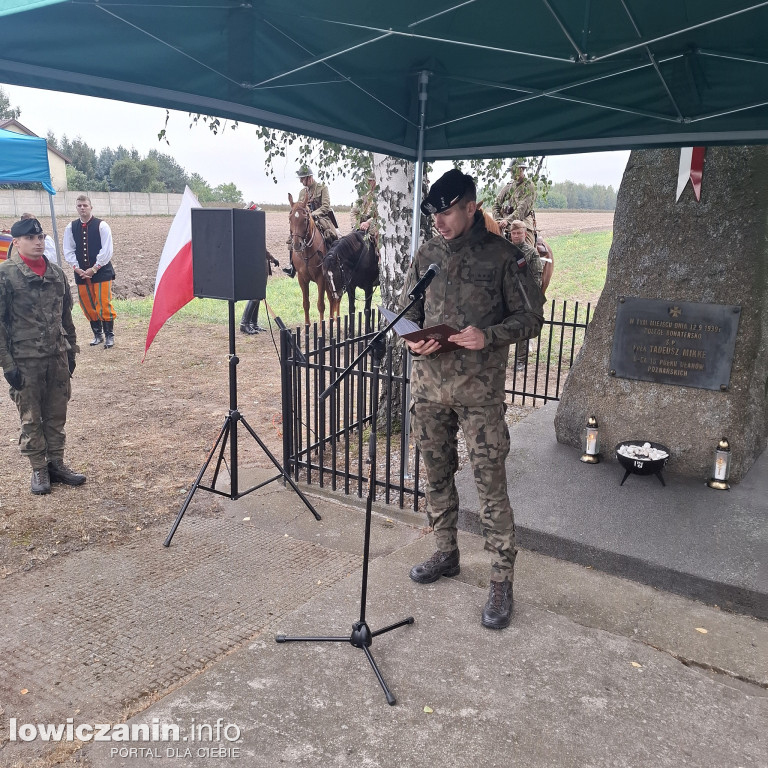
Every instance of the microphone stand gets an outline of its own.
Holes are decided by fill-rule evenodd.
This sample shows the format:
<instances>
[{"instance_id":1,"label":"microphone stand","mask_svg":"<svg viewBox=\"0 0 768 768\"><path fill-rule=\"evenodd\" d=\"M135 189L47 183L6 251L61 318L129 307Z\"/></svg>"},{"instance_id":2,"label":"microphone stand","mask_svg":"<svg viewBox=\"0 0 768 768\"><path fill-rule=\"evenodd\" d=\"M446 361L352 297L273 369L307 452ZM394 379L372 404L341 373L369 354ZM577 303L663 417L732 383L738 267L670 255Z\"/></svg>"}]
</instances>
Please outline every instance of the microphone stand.
<instances>
[{"instance_id":1,"label":"microphone stand","mask_svg":"<svg viewBox=\"0 0 768 768\"><path fill-rule=\"evenodd\" d=\"M366 506L360 609L359 619L353 623L350 637L300 636L277 635L275 639L279 643L299 641L328 642L347 642L364 652L383 690L389 705L394 705L397 701L385 682L369 649L374 637L386 633L402 626L415 623L412 616L373 632L366 621L366 610L372 507L376 492L376 462L377 420L379 389L379 372L385 349L384 338L389 331L417 301L423 299L426 286L419 293L411 296L412 300L389 324L375 334L369 343L355 359L319 397L324 400L355 367L362 357L371 351L373 372L371 394L373 405L369 443L369 463L368 491Z\"/></svg>"}]
</instances>

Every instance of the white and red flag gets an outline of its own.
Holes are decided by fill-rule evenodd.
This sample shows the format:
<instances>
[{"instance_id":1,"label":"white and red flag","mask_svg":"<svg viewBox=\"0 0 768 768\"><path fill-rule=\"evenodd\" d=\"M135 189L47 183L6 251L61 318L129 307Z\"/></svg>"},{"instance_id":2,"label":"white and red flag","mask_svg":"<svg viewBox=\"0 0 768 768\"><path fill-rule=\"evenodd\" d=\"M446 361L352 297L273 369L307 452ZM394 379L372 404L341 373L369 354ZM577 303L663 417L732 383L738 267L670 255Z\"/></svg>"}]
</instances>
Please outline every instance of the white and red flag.
<instances>
[{"instance_id":1,"label":"white and red flag","mask_svg":"<svg viewBox=\"0 0 768 768\"><path fill-rule=\"evenodd\" d=\"M680 150L680 157L678 175L678 181L676 195L676 202L679 198L690 179L696 199L700 202L704 160L706 147L682 147Z\"/></svg>"},{"instance_id":2,"label":"white and red flag","mask_svg":"<svg viewBox=\"0 0 768 768\"><path fill-rule=\"evenodd\" d=\"M162 326L170 317L194 298L193 285L191 218L191 208L201 208L200 203L190 189L186 186L180 207L173 221L160 259L156 280L153 305L147 335L143 361L152 342Z\"/></svg>"}]
</instances>

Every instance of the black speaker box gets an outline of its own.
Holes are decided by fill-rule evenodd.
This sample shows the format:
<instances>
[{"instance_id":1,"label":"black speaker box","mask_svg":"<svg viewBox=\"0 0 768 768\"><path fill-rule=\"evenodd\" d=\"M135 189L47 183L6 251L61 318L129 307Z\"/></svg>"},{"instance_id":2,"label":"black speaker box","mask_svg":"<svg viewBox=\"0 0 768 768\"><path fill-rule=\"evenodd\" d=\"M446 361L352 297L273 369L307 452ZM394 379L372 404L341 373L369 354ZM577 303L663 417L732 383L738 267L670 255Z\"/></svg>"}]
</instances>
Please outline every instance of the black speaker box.
<instances>
[{"instance_id":1,"label":"black speaker box","mask_svg":"<svg viewBox=\"0 0 768 768\"><path fill-rule=\"evenodd\" d=\"M263 211L239 209L196 209L191 210L193 271L193 291L195 297L220 299L236 301L266 299L267 270L266 265L266 236L265 215Z\"/></svg>"}]
</instances>

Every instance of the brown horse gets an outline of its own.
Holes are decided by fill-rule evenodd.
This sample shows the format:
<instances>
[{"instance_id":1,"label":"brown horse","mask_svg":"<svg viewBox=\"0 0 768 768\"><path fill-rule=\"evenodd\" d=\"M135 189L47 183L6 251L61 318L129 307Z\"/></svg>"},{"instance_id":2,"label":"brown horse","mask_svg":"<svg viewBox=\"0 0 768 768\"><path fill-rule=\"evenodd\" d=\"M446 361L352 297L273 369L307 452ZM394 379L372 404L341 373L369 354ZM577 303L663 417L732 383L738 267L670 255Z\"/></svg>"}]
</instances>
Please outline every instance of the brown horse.
<instances>
[{"instance_id":1,"label":"brown horse","mask_svg":"<svg viewBox=\"0 0 768 768\"><path fill-rule=\"evenodd\" d=\"M291 208L289 216L290 234L291 261L296 271L296 276L302 291L305 325L310 325L309 312L310 303L309 294L309 282L316 282L318 291L317 305L320 321L324 321L326 284L323 263L326 252L326 243L312 216L309 208L305 202L294 202L291 193L288 197ZM331 301L331 317L334 318L334 302L335 304L335 316L338 316L338 302Z\"/></svg>"},{"instance_id":2,"label":"brown horse","mask_svg":"<svg viewBox=\"0 0 768 768\"><path fill-rule=\"evenodd\" d=\"M482 201L479 201L477 206L484 218L487 231L497 235L503 236L499 223L494 219L492 215L485 210L482 206Z\"/></svg>"}]
</instances>

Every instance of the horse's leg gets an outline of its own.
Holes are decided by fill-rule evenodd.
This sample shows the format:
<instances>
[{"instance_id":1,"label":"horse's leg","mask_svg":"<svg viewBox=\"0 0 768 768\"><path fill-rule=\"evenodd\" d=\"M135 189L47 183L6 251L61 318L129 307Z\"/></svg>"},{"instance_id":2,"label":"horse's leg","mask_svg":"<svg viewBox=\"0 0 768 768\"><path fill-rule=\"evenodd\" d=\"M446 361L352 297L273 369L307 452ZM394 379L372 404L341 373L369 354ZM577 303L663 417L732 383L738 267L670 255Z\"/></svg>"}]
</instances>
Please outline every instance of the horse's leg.
<instances>
[{"instance_id":1,"label":"horse's leg","mask_svg":"<svg viewBox=\"0 0 768 768\"><path fill-rule=\"evenodd\" d=\"M321 273L317 280L318 295L317 302L317 307L321 323L323 322L325 313L325 281L321 271ZM307 300L307 306L308 304L308 298Z\"/></svg>"},{"instance_id":2,"label":"horse's leg","mask_svg":"<svg viewBox=\"0 0 768 768\"><path fill-rule=\"evenodd\" d=\"M340 319L340 299L337 299L329 295L329 304L330 308L329 313L331 320L336 319L338 323Z\"/></svg>"},{"instance_id":3,"label":"horse's leg","mask_svg":"<svg viewBox=\"0 0 768 768\"><path fill-rule=\"evenodd\" d=\"M310 307L309 290L309 279L302 273L298 273L298 279L302 293L303 305L305 320L305 325L310 325L309 311Z\"/></svg>"},{"instance_id":4,"label":"horse's leg","mask_svg":"<svg viewBox=\"0 0 768 768\"><path fill-rule=\"evenodd\" d=\"M366 334L372 330L372 326L371 313L372 315L371 307L373 295L373 287L366 289L365 296L365 302L364 313Z\"/></svg>"},{"instance_id":5,"label":"horse's leg","mask_svg":"<svg viewBox=\"0 0 768 768\"><path fill-rule=\"evenodd\" d=\"M348 304L348 309L350 329L350 333L354 336L354 330L356 326L355 303L355 295L356 287L352 285L347 286Z\"/></svg>"},{"instance_id":6,"label":"horse's leg","mask_svg":"<svg viewBox=\"0 0 768 768\"><path fill-rule=\"evenodd\" d=\"M328 299L329 309L329 315L332 322L335 318L338 322L340 314L340 299L336 299L333 294L333 291L331 287L326 287L326 294Z\"/></svg>"}]
</instances>

